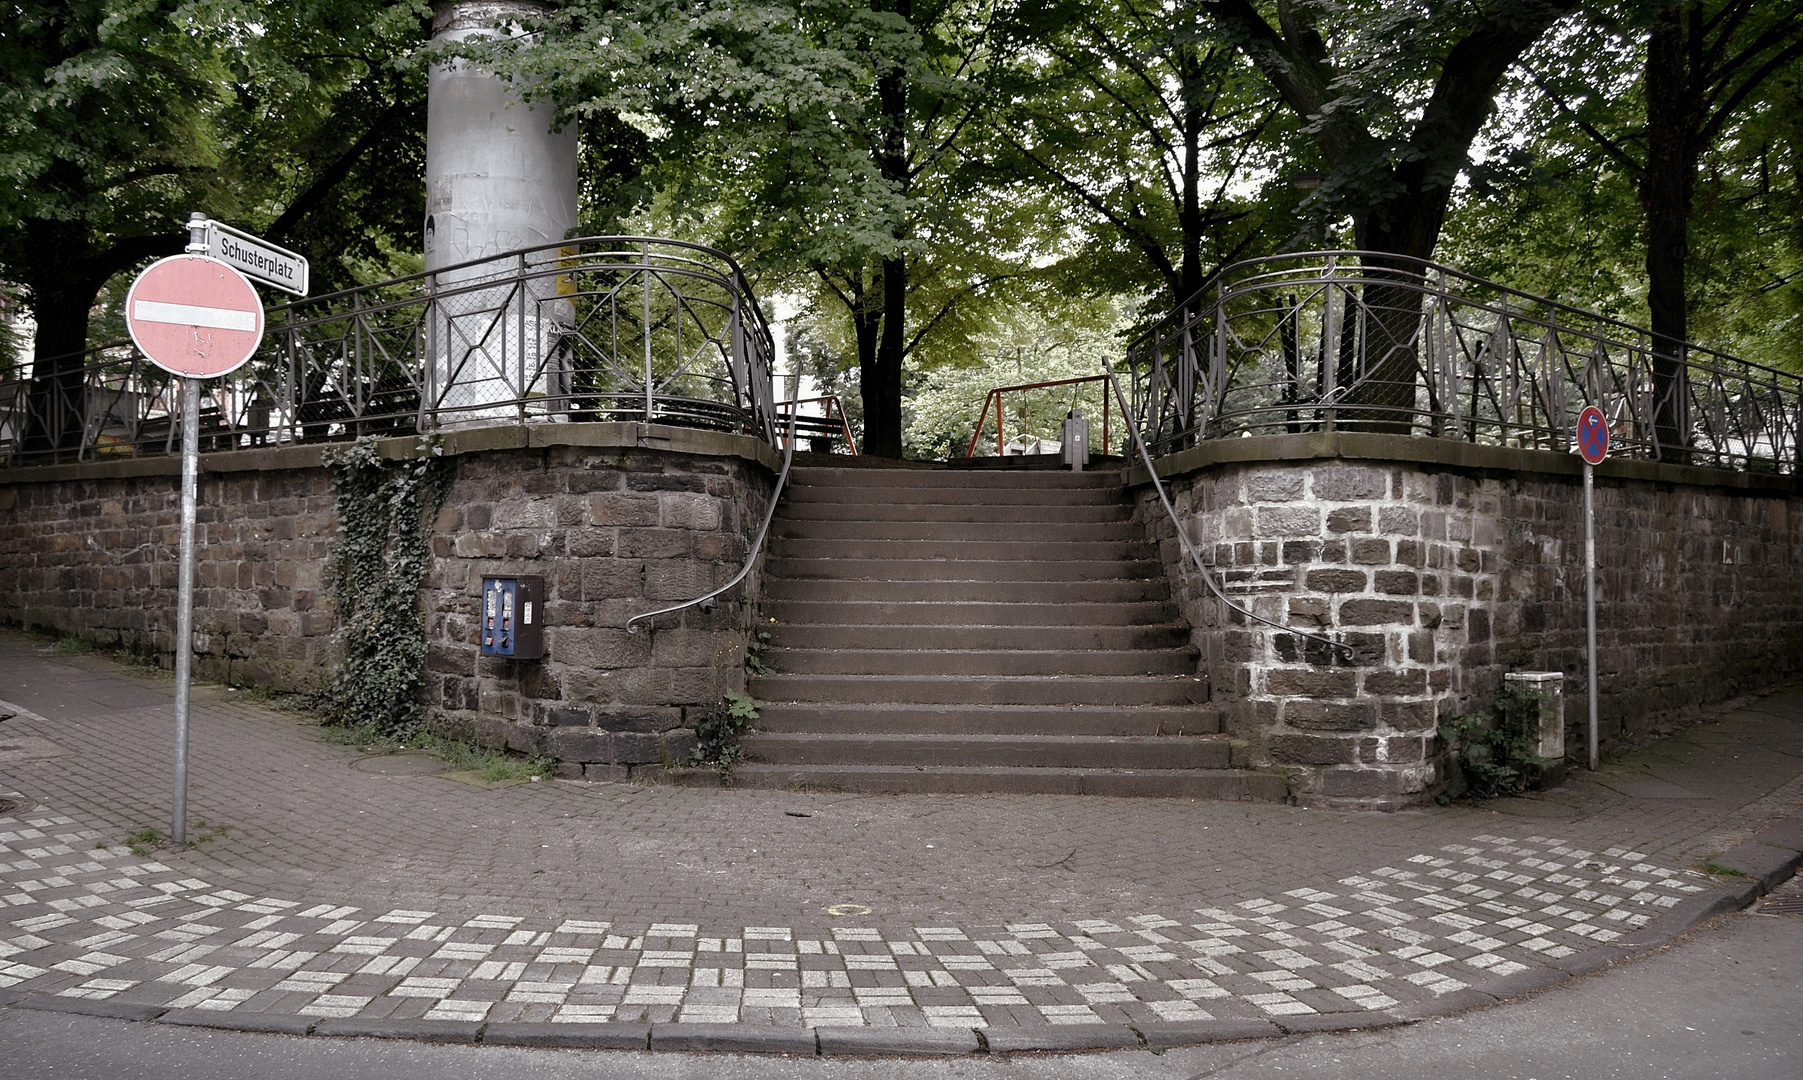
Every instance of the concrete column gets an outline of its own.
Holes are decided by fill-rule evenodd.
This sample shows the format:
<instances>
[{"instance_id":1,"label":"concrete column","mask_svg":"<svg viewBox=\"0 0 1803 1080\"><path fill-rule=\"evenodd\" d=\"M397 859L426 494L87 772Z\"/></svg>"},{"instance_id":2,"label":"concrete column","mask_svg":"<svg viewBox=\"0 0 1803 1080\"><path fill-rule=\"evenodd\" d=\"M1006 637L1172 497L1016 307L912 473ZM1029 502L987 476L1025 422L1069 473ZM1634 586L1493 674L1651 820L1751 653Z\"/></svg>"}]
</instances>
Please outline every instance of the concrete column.
<instances>
[{"instance_id":1,"label":"concrete column","mask_svg":"<svg viewBox=\"0 0 1803 1080\"><path fill-rule=\"evenodd\" d=\"M432 284L442 299L430 329L434 384L429 393L441 424L482 423L561 411L559 397L568 390L556 346L571 319L568 280L546 275L517 290L510 282L522 269L543 269L557 263L556 248L508 258L509 254L567 239L577 228L577 135L574 123L552 131L553 109L549 104L525 105L513 85L470 63L455 60L430 69L427 136L427 214L424 224L425 268L438 273ZM441 0L434 4L434 40L461 41L506 33L496 25L510 17L542 15L554 5L538 0ZM509 279L491 289L457 292L476 281ZM494 261L461 269L444 269L476 258ZM534 397L531 407L508 403Z\"/></svg>"}]
</instances>

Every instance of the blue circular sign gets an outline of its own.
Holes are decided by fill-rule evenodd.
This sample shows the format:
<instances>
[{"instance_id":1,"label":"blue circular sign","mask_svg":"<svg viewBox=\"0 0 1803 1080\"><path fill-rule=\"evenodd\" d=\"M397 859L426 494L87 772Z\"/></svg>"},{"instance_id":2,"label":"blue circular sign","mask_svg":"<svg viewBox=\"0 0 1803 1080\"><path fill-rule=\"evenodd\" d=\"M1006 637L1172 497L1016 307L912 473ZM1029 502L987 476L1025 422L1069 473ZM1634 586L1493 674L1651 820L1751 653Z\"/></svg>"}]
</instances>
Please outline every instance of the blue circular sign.
<instances>
[{"instance_id":1,"label":"blue circular sign","mask_svg":"<svg viewBox=\"0 0 1803 1080\"><path fill-rule=\"evenodd\" d=\"M1608 424L1601 410L1595 406L1588 406L1580 413L1577 422L1577 444L1579 452L1586 462L1592 465L1600 464L1608 456L1610 439Z\"/></svg>"}]
</instances>

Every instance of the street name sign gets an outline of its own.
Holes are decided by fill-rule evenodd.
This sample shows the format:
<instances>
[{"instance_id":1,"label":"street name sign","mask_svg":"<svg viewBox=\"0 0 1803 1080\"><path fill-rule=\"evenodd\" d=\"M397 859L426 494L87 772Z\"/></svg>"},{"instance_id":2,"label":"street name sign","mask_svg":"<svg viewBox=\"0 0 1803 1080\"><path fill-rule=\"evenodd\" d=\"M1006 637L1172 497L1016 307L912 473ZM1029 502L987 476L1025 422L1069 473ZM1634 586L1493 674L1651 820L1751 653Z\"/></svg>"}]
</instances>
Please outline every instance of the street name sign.
<instances>
[{"instance_id":1,"label":"street name sign","mask_svg":"<svg viewBox=\"0 0 1803 1080\"><path fill-rule=\"evenodd\" d=\"M211 219L203 221L206 254L230 265L248 276L266 284L298 296L305 296L308 292L310 267L306 257Z\"/></svg>"},{"instance_id":2,"label":"street name sign","mask_svg":"<svg viewBox=\"0 0 1803 1080\"><path fill-rule=\"evenodd\" d=\"M1576 427L1578 451L1587 463L1594 466L1605 460L1609 452L1610 434L1605 416L1597 406L1587 406L1579 415Z\"/></svg>"},{"instance_id":3,"label":"street name sign","mask_svg":"<svg viewBox=\"0 0 1803 1080\"><path fill-rule=\"evenodd\" d=\"M192 378L210 378L229 374L247 361L259 346L264 332L264 312L259 296L244 275L223 262L203 255L187 254L168 257L149 266L132 284L126 298L126 324L133 341L150 360L172 374Z\"/></svg>"}]
</instances>

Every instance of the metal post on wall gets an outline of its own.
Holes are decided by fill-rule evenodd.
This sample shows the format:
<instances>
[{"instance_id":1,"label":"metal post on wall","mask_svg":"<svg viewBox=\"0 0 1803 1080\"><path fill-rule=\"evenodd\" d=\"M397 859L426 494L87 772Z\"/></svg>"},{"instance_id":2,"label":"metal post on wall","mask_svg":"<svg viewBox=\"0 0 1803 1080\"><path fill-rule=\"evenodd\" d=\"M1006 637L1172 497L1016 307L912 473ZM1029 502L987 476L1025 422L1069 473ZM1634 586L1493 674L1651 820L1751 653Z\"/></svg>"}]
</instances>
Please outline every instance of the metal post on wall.
<instances>
[{"instance_id":1,"label":"metal post on wall","mask_svg":"<svg viewBox=\"0 0 1803 1080\"><path fill-rule=\"evenodd\" d=\"M1585 564L1587 629L1588 764L1591 771L1598 770L1598 692L1595 576L1596 572L1593 483L1594 466L1587 460L1584 465L1583 487L1585 526Z\"/></svg>"}]
</instances>

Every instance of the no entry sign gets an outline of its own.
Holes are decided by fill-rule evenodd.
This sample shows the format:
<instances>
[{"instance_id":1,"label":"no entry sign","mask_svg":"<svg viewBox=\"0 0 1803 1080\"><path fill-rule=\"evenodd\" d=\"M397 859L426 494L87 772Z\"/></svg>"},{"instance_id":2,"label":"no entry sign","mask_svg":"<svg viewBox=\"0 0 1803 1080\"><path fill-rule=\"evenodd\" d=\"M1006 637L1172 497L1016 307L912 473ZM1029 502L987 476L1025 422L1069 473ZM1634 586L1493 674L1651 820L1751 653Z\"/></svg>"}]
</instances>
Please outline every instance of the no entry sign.
<instances>
[{"instance_id":1,"label":"no entry sign","mask_svg":"<svg viewBox=\"0 0 1803 1080\"><path fill-rule=\"evenodd\" d=\"M1610 437L1605 415L1595 406L1588 406L1580 413L1577 422L1577 443L1579 452L1585 461L1593 466L1599 464L1608 456Z\"/></svg>"},{"instance_id":2,"label":"no entry sign","mask_svg":"<svg viewBox=\"0 0 1803 1080\"><path fill-rule=\"evenodd\" d=\"M242 273L223 262L203 255L187 254L163 259L146 269L133 283L126 297L126 323L134 343L154 363L173 374L198 378L218 377L234 371L249 359L261 342L264 329L264 311L256 291Z\"/></svg>"}]
</instances>

